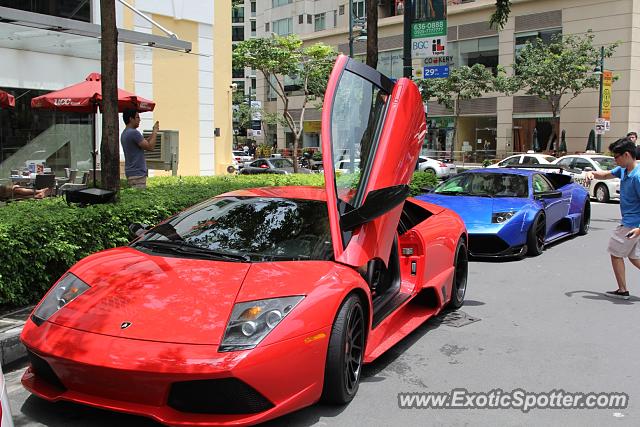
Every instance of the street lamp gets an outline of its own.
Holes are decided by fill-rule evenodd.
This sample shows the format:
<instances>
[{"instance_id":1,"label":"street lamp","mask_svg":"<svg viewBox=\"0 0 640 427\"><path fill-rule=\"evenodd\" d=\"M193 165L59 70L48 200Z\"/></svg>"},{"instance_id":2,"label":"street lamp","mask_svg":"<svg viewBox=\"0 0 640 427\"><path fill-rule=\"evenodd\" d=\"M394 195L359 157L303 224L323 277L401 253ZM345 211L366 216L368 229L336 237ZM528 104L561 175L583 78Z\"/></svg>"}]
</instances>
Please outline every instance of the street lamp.
<instances>
[{"instance_id":1,"label":"street lamp","mask_svg":"<svg viewBox=\"0 0 640 427\"><path fill-rule=\"evenodd\" d=\"M365 22L364 18L360 17L354 17L353 6L353 0L349 0L349 57L353 58L354 53L353 50L353 41L366 41L367 35L365 28ZM359 35L354 37L353 28L357 24L360 31Z\"/></svg>"}]
</instances>

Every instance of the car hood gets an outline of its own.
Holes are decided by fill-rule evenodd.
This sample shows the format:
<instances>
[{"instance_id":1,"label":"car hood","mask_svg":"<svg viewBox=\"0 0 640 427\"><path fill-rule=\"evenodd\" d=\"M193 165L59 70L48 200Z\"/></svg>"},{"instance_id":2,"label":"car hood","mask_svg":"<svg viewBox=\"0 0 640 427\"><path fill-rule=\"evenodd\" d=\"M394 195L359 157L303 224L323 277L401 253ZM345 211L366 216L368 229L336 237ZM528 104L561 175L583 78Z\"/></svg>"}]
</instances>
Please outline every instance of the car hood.
<instances>
[{"instance_id":1,"label":"car hood","mask_svg":"<svg viewBox=\"0 0 640 427\"><path fill-rule=\"evenodd\" d=\"M238 293L251 266L247 263L225 262L150 255L131 248L127 247L104 251L86 258L74 266L70 271L92 287L51 317L50 321L63 326L94 333L142 340L196 344L219 344ZM129 327L122 329L123 322L132 323Z\"/></svg>"},{"instance_id":2,"label":"car hood","mask_svg":"<svg viewBox=\"0 0 640 427\"><path fill-rule=\"evenodd\" d=\"M458 214L467 225L474 224L491 224L492 220L492 214L495 212L518 211L528 204L529 200L525 198L495 197L495 198L484 197L426 194L417 198L421 200L439 205L452 210Z\"/></svg>"}]
</instances>

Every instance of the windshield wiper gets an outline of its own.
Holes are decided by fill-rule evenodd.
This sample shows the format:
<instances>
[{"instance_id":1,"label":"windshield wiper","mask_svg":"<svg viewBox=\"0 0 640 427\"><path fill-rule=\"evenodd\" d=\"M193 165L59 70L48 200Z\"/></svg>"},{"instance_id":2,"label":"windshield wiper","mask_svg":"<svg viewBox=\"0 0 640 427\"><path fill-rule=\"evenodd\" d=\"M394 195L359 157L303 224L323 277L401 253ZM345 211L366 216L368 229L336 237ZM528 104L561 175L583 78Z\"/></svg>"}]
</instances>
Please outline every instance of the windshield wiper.
<instances>
[{"instance_id":1,"label":"windshield wiper","mask_svg":"<svg viewBox=\"0 0 640 427\"><path fill-rule=\"evenodd\" d=\"M250 262L250 258L248 255L225 253L227 252L220 252L178 241L143 240L135 243L136 246L140 246L167 251L178 254L185 255L194 255L211 259Z\"/></svg>"}]
</instances>

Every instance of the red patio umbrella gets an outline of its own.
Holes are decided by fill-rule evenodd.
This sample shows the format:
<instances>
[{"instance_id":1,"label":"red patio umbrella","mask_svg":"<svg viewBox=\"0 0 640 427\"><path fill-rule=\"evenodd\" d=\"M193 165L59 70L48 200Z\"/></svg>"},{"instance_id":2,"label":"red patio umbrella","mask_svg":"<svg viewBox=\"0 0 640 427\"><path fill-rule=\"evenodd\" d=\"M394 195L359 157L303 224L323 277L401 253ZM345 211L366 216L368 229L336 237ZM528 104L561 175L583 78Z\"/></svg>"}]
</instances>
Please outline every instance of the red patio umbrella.
<instances>
[{"instance_id":1,"label":"red patio umbrella","mask_svg":"<svg viewBox=\"0 0 640 427\"><path fill-rule=\"evenodd\" d=\"M1 90L0 91L0 107L5 108L14 108L15 106L15 97L6 92Z\"/></svg>"},{"instance_id":2,"label":"red patio umbrella","mask_svg":"<svg viewBox=\"0 0 640 427\"><path fill-rule=\"evenodd\" d=\"M85 80L86 81L31 99L31 108L39 108L72 112L91 113L96 114L101 105L102 100L101 87L101 74L97 73L90 73ZM122 89L118 88L118 111L121 112L127 109L134 109L140 112L154 111L155 105L153 101L144 98ZM96 160L97 154L94 127L92 158L93 156L93 179L95 187L96 175Z\"/></svg>"}]
</instances>

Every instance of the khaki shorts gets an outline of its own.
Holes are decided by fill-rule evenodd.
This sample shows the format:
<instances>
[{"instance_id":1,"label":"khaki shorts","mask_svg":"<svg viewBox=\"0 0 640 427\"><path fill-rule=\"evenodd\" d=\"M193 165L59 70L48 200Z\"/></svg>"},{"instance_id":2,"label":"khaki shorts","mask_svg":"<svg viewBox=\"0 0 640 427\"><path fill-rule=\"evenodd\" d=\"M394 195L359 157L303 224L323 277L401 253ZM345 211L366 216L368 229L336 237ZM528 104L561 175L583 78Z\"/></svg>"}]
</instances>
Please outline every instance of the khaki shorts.
<instances>
[{"instance_id":1,"label":"khaki shorts","mask_svg":"<svg viewBox=\"0 0 640 427\"><path fill-rule=\"evenodd\" d=\"M146 185L147 177L145 176L129 176L131 177L127 177L127 179L128 183L131 188L142 189L146 189Z\"/></svg>"},{"instance_id":2,"label":"khaki shorts","mask_svg":"<svg viewBox=\"0 0 640 427\"><path fill-rule=\"evenodd\" d=\"M612 256L622 258L640 259L640 237L630 239L625 236L633 229L631 228L619 225L614 231L609 241L608 251Z\"/></svg>"}]
</instances>

